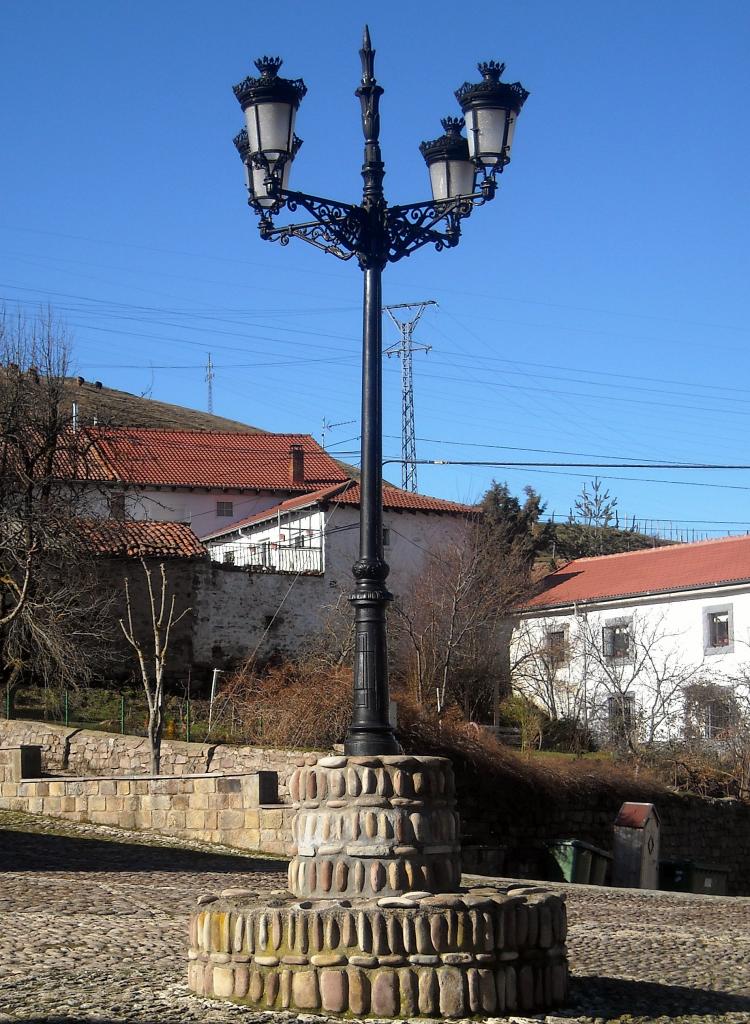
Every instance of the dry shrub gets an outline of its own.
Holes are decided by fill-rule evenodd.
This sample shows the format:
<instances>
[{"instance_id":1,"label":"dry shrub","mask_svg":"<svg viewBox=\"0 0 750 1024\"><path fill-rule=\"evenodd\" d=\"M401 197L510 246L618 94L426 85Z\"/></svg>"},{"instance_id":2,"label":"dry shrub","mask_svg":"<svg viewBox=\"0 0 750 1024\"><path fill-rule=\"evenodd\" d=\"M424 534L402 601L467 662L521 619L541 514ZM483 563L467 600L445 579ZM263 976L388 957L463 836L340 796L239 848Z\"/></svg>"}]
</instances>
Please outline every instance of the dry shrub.
<instances>
[{"instance_id":1,"label":"dry shrub","mask_svg":"<svg viewBox=\"0 0 750 1024\"><path fill-rule=\"evenodd\" d=\"M735 737L730 734L722 743L676 742L652 747L641 753L641 760L651 772L677 791L692 793L709 798L732 798L750 801L750 749L747 744L747 736L744 744L734 743Z\"/></svg>"},{"instance_id":2,"label":"dry shrub","mask_svg":"<svg viewBox=\"0 0 750 1024\"><path fill-rule=\"evenodd\" d=\"M593 804L605 800L652 800L664 791L664 785L643 771L636 774L618 764L583 759L569 760L534 760L501 744L489 732L463 720L455 713L441 718L420 708L406 698L399 702L399 739L407 752L447 757L453 762L460 804L464 794L472 799L505 810L528 808L530 802L583 803Z\"/></svg>"},{"instance_id":3,"label":"dry shrub","mask_svg":"<svg viewBox=\"0 0 750 1024\"><path fill-rule=\"evenodd\" d=\"M237 670L222 690L221 716L231 715L244 742L272 747L327 749L343 741L351 716L352 690L351 669L344 666L333 666L312 660L307 662L288 661L262 667L252 663Z\"/></svg>"}]
</instances>

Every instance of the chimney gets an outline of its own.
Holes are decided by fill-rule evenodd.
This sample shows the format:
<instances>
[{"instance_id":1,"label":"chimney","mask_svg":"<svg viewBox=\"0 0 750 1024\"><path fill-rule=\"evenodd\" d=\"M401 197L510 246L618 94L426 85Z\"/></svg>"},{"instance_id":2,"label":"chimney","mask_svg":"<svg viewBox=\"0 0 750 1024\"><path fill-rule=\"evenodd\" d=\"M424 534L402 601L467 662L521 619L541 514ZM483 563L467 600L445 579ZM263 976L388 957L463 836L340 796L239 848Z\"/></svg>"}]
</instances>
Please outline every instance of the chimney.
<instances>
[{"instance_id":1,"label":"chimney","mask_svg":"<svg viewBox=\"0 0 750 1024\"><path fill-rule=\"evenodd\" d=\"M289 454L289 482L295 484L300 484L304 483L304 451L302 446L298 444L291 444Z\"/></svg>"}]
</instances>

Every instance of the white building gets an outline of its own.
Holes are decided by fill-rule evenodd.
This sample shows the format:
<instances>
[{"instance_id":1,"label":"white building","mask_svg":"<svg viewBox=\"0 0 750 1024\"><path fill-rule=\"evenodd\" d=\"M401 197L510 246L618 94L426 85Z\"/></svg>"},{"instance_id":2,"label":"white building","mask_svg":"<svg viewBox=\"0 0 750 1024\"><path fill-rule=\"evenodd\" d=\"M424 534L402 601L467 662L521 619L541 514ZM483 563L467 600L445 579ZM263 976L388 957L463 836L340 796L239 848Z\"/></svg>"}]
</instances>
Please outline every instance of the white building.
<instances>
[{"instance_id":1,"label":"white building","mask_svg":"<svg viewBox=\"0 0 750 1024\"><path fill-rule=\"evenodd\" d=\"M750 672L750 537L746 536L574 560L545 577L536 596L527 602L512 625L511 662L514 687L542 706L552 717L576 719L604 737L649 740L677 737L721 739L747 710Z\"/></svg>"},{"instance_id":2,"label":"white building","mask_svg":"<svg viewBox=\"0 0 750 1024\"><path fill-rule=\"evenodd\" d=\"M211 432L128 427L124 428L84 428L90 440L83 477L89 481L91 514L105 517L187 522L197 534L205 534L273 505L285 498L314 491L331 484L346 482L349 478L342 466L329 456L310 435L291 434Z\"/></svg>"},{"instance_id":3,"label":"white building","mask_svg":"<svg viewBox=\"0 0 750 1024\"><path fill-rule=\"evenodd\" d=\"M200 536L214 561L255 569L262 572L324 575L331 588L350 586L351 568L358 556L360 491L357 482L349 481L275 504L253 515ZM422 569L429 554L451 544L461 543L475 509L468 506L384 485L383 492L384 556L391 568L387 584L397 597Z\"/></svg>"}]
</instances>

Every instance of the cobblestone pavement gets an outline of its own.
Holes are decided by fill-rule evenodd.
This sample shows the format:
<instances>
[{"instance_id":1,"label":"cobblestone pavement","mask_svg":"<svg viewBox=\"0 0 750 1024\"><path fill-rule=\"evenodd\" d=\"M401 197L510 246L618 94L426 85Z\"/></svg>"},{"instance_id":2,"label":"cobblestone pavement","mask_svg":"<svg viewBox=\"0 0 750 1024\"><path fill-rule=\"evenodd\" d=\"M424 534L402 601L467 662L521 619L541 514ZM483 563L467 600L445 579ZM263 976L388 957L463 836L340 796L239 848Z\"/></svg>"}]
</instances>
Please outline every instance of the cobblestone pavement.
<instances>
[{"instance_id":1,"label":"cobblestone pavement","mask_svg":"<svg viewBox=\"0 0 750 1024\"><path fill-rule=\"evenodd\" d=\"M191 996L185 984L187 915L199 894L241 884L269 892L284 886L283 863L170 840L157 841L111 828L81 825L12 812L0 812L0 1024L13 1021L167 1024L174 1022L316 1024L324 1019L308 1015L264 1014ZM670 1024L750 1024L750 898L728 899L556 885L567 892L570 926L569 947L574 981L570 1008L542 1018L550 1024L611 1021Z\"/></svg>"}]
</instances>

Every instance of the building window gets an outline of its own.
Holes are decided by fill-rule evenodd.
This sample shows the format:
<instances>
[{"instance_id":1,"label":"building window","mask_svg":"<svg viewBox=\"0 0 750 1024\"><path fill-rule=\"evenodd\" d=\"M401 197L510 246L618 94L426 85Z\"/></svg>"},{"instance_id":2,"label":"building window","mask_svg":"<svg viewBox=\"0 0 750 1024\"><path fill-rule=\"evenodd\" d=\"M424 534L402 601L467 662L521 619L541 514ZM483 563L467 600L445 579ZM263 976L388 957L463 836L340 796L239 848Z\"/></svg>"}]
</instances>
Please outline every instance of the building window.
<instances>
[{"instance_id":1,"label":"building window","mask_svg":"<svg viewBox=\"0 0 750 1024\"><path fill-rule=\"evenodd\" d=\"M226 550L223 555L223 564L228 565L235 565L235 552L232 550Z\"/></svg>"},{"instance_id":2,"label":"building window","mask_svg":"<svg viewBox=\"0 0 750 1024\"><path fill-rule=\"evenodd\" d=\"M389 547L391 542L391 532L389 527L383 527L382 533L382 537L383 547Z\"/></svg>"},{"instance_id":3,"label":"building window","mask_svg":"<svg viewBox=\"0 0 750 1024\"><path fill-rule=\"evenodd\" d=\"M728 612L708 613L709 641L710 647L724 647L728 646L730 641L729 632L729 616Z\"/></svg>"},{"instance_id":4,"label":"building window","mask_svg":"<svg viewBox=\"0 0 750 1024\"><path fill-rule=\"evenodd\" d=\"M566 631L563 629L558 630L551 630L546 633L545 640L546 655L553 666L558 666L566 663L568 659L568 648Z\"/></svg>"},{"instance_id":5,"label":"building window","mask_svg":"<svg viewBox=\"0 0 750 1024\"><path fill-rule=\"evenodd\" d=\"M730 687L707 683L693 685L685 689L685 739L719 740L726 739L738 722L738 709L736 697Z\"/></svg>"},{"instance_id":6,"label":"building window","mask_svg":"<svg viewBox=\"0 0 750 1024\"><path fill-rule=\"evenodd\" d=\"M125 494L122 492L115 492L110 495L110 517L114 519L125 519Z\"/></svg>"},{"instance_id":7,"label":"building window","mask_svg":"<svg viewBox=\"0 0 750 1024\"><path fill-rule=\"evenodd\" d=\"M305 540L304 535L300 534L296 534L293 539L293 546L298 549L300 548L304 548L305 544Z\"/></svg>"},{"instance_id":8,"label":"building window","mask_svg":"<svg viewBox=\"0 0 750 1024\"><path fill-rule=\"evenodd\" d=\"M622 693L608 697L607 707L609 732L611 741L615 743L621 743L627 740L632 734L635 726L636 718L635 695L631 693Z\"/></svg>"},{"instance_id":9,"label":"building window","mask_svg":"<svg viewBox=\"0 0 750 1024\"><path fill-rule=\"evenodd\" d=\"M733 616L732 605L704 609L704 654L718 654L730 652L733 647Z\"/></svg>"},{"instance_id":10,"label":"building window","mask_svg":"<svg viewBox=\"0 0 750 1024\"><path fill-rule=\"evenodd\" d=\"M230 518L234 515L233 508L233 501L217 501L216 506L216 513L217 517L226 517Z\"/></svg>"},{"instance_id":11,"label":"building window","mask_svg":"<svg viewBox=\"0 0 750 1024\"><path fill-rule=\"evenodd\" d=\"M606 624L603 628L602 632L604 657L613 660L626 660L631 654L631 624L629 620L618 620Z\"/></svg>"}]
</instances>

